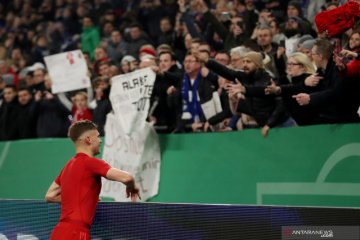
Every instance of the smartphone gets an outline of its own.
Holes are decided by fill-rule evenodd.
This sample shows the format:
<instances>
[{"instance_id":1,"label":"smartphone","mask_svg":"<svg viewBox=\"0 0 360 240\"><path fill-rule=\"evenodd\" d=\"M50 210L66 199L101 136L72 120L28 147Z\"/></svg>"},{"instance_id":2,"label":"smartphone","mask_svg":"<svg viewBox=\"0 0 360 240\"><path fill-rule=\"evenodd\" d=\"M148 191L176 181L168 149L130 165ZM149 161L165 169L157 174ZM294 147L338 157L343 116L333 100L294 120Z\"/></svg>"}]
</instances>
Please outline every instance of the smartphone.
<instances>
[{"instance_id":1,"label":"smartphone","mask_svg":"<svg viewBox=\"0 0 360 240\"><path fill-rule=\"evenodd\" d=\"M280 40L279 47L281 47L285 48L285 40Z\"/></svg>"}]
</instances>

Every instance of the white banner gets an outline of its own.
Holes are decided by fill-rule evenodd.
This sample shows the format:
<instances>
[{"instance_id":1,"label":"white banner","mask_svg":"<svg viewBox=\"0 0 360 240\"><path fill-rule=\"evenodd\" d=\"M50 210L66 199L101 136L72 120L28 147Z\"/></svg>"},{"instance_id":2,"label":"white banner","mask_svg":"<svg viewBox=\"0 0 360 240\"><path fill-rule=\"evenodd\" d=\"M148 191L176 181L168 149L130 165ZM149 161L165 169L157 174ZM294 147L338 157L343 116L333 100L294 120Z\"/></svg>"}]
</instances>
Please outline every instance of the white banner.
<instances>
[{"instance_id":1,"label":"white banner","mask_svg":"<svg viewBox=\"0 0 360 240\"><path fill-rule=\"evenodd\" d=\"M158 192L158 188L160 177L160 149L158 137L151 124L145 123L142 131L133 132L130 136L125 133L115 114L109 113L107 117L105 128L105 141L102 159L106 160L111 166L131 173L135 178L136 183L140 189L141 201L145 201L151 197L155 196ZM102 197L112 198L118 201L125 202L131 199L126 198L125 189L126 189L125 185L112 181L107 180L103 178L102 188L100 195Z\"/></svg>"},{"instance_id":2,"label":"white banner","mask_svg":"<svg viewBox=\"0 0 360 240\"><path fill-rule=\"evenodd\" d=\"M131 73L113 77L110 98L114 113L108 114L105 126L105 142L103 154L103 158L112 166L131 173L134 177L139 188L142 201L154 196L158 193L158 188L160 176L160 147L158 137L154 129L146 120L148 113L152 91L156 75L150 68L146 68ZM115 199L117 201L129 201L125 195L125 186L116 182L108 181L104 179L101 196Z\"/></svg>"},{"instance_id":3,"label":"white banner","mask_svg":"<svg viewBox=\"0 0 360 240\"><path fill-rule=\"evenodd\" d=\"M87 75L88 68L82 52L78 50L47 56L44 59L50 76L52 81L52 93L66 92L81 89L87 88L91 86L90 79Z\"/></svg>"},{"instance_id":4,"label":"white banner","mask_svg":"<svg viewBox=\"0 0 360 240\"><path fill-rule=\"evenodd\" d=\"M112 85L110 95L113 111L118 118L126 134L136 131L141 131L144 127L148 113L150 102L150 98L155 80L156 75L150 68L147 68L126 74L116 76L112 78Z\"/></svg>"}]
</instances>

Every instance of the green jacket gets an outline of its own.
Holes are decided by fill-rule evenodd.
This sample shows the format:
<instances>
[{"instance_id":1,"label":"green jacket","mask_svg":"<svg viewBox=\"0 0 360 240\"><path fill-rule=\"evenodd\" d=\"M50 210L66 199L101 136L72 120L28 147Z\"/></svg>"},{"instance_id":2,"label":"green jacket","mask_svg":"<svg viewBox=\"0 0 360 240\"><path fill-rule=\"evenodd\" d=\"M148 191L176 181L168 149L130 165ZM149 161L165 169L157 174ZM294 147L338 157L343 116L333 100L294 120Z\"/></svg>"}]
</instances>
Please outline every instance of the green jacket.
<instances>
[{"instance_id":1,"label":"green jacket","mask_svg":"<svg viewBox=\"0 0 360 240\"><path fill-rule=\"evenodd\" d=\"M81 37L81 41L82 49L84 52L88 52L92 61L94 58L95 52L95 48L99 45L100 41L100 36L99 29L96 27L89 27L87 28L83 28L83 31Z\"/></svg>"}]
</instances>

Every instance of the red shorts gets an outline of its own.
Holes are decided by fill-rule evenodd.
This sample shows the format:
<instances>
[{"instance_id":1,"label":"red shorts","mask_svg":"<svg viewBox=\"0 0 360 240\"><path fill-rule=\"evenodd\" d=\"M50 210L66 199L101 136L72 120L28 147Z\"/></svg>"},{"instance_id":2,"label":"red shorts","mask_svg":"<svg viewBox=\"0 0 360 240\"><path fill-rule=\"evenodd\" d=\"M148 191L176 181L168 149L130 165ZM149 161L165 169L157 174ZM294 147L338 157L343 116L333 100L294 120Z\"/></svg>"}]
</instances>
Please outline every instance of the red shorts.
<instances>
[{"instance_id":1,"label":"red shorts","mask_svg":"<svg viewBox=\"0 0 360 240\"><path fill-rule=\"evenodd\" d=\"M84 226L77 224L65 222L59 222L54 228L50 237L50 240L90 240L90 234L89 229Z\"/></svg>"}]
</instances>

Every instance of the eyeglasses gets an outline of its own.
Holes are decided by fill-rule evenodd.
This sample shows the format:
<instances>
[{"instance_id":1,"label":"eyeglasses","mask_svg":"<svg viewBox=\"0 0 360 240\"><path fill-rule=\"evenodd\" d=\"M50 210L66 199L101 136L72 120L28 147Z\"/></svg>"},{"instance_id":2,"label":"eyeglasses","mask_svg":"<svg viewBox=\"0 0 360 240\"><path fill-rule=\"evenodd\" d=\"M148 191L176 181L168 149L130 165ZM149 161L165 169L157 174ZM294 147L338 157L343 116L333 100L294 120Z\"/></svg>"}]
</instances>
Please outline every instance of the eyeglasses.
<instances>
[{"instance_id":1,"label":"eyeglasses","mask_svg":"<svg viewBox=\"0 0 360 240\"><path fill-rule=\"evenodd\" d=\"M303 64L297 63L292 63L288 62L287 65L290 66L299 66Z\"/></svg>"}]
</instances>

